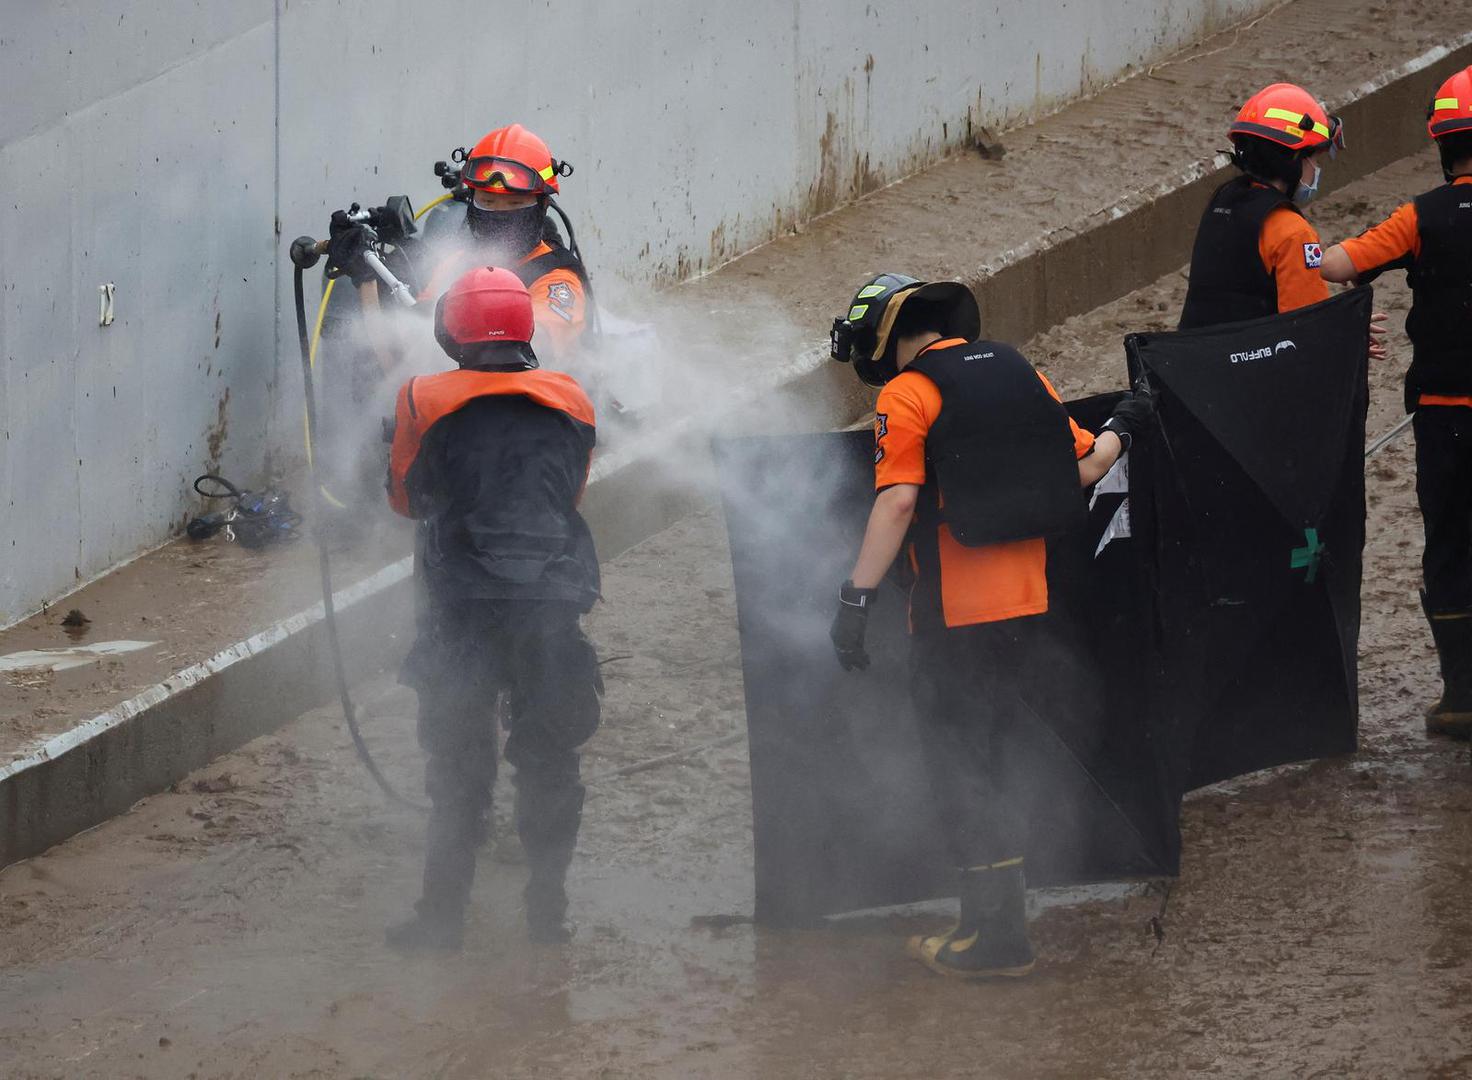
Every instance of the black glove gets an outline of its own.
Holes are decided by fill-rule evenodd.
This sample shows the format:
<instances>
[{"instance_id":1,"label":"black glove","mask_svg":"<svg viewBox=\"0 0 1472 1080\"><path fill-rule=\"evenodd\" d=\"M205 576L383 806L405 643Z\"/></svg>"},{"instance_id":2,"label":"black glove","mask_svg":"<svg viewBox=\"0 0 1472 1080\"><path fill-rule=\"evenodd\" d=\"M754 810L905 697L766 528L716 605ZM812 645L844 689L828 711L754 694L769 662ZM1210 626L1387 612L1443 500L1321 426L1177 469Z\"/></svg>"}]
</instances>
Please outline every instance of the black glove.
<instances>
[{"instance_id":1,"label":"black glove","mask_svg":"<svg viewBox=\"0 0 1472 1080\"><path fill-rule=\"evenodd\" d=\"M378 239L376 232L369 225L353 223L342 210L333 213L330 228L330 238L327 256L327 276L331 278L347 275L355 286L360 286L376 279L376 275L363 258L364 254L374 249Z\"/></svg>"},{"instance_id":2,"label":"black glove","mask_svg":"<svg viewBox=\"0 0 1472 1080\"><path fill-rule=\"evenodd\" d=\"M840 664L845 671L867 669L870 658L864 648L864 644L869 607L876 601L877 589L857 589L851 581L846 581L840 589L840 603L830 630L830 635Z\"/></svg>"},{"instance_id":3,"label":"black glove","mask_svg":"<svg viewBox=\"0 0 1472 1080\"><path fill-rule=\"evenodd\" d=\"M1121 439L1122 453L1129 449L1134 437L1143 432L1153 421L1155 410L1152 395L1145 391L1127 392L1116 406L1113 413L1102 429L1114 432Z\"/></svg>"}]
</instances>

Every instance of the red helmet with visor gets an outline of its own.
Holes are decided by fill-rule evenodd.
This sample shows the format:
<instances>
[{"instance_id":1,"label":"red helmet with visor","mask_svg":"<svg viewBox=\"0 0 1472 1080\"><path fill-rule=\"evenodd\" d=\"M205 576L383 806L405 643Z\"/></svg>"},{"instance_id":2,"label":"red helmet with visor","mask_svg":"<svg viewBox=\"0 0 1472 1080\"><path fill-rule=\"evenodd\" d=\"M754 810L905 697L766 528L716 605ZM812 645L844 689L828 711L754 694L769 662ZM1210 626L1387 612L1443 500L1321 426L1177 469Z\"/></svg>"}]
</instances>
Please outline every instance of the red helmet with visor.
<instances>
[{"instance_id":1,"label":"red helmet with visor","mask_svg":"<svg viewBox=\"0 0 1472 1080\"><path fill-rule=\"evenodd\" d=\"M468 153L460 176L467 186L493 194L532 194L542 196L557 194L559 189L558 177L572 174L571 165L553 160L545 142L517 123L488 133Z\"/></svg>"}]
</instances>

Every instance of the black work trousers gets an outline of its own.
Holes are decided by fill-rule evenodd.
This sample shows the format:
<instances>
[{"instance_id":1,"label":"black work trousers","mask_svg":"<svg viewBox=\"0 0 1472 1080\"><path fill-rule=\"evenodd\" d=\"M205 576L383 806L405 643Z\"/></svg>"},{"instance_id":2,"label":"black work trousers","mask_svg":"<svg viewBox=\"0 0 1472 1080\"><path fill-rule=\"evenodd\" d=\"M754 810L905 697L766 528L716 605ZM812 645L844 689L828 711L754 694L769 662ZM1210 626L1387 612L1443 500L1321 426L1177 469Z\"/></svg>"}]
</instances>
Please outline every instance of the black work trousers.
<instances>
[{"instance_id":1,"label":"black work trousers","mask_svg":"<svg viewBox=\"0 0 1472 1080\"><path fill-rule=\"evenodd\" d=\"M599 724L601 683L595 651L579 629L579 605L550 601L430 601L422 613L419 636L405 666L404 679L419 695L418 740L428 756L425 787L432 804L421 909L438 916L462 916L474 877L476 851L485 839L498 758L497 701L501 697L508 729L505 757L516 769L516 826L532 870L527 892L529 918L560 919L567 904L563 884L580 823L585 789L580 781L578 747L591 736Z\"/></svg>"},{"instance_id":2,"label":"black work trousers","mask_svg":"<svg viewBox=\"0 0 1472 1080\"><path fill-rule=\"evenodd\" d=\"M955 865L963 869L989 865L1024 855L1028 815L1022 799L1023 786L1015 774L1016 750L1026 715L1017 693L1017 678L1022 666L1016 619L972 626L916 633L911 641L910 679L922 749L938 815L948 839Z\"/></svg>"},{"instance_id":3,"label":"black work trousers","mask_svg":"<svg viewBox=\"0 0 1472 1080\"><path fill-rule=\"evenodd\" d=\"M1424 527L1423 576L1429 610L1434 613L1465 612L1472 608L1472 408L1453 406L1423 406L1417 409L1413 423L1416 445L1416 490Z\"/></svg>"}]
</instances>

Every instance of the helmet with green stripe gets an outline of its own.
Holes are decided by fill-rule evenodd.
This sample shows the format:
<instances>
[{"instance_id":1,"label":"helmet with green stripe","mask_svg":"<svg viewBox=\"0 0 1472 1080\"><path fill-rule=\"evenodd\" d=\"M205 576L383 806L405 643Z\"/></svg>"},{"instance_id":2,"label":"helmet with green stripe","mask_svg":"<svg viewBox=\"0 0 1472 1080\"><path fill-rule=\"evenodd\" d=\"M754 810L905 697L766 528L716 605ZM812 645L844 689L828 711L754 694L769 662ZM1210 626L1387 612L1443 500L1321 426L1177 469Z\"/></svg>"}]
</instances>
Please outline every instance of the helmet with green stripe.
<instances>
[{"instance_id":1,"label":"helmet with green stripe","mask_svg":"<svg viewBox=\"0 0 1472 1080\"><path fill-rule=\"evenodd\" d=\"M834 318L830 338L832 359L853 364L856 374L868 385L881 387L897 375L894 343L905 331L904 324L897 324L902 308L917 317L924 312L923 329L932 329L946 337L958 337L969 341L979 337L981 330L980 310L970 288L959 282L926 282L901 274L883 273L867 281L855 294L845 315Z\"/></svg>"},{"instance_id":2,"label":"helmet with green stripe","mask_svg":"<svg viewBox=\"0 0 1472 1080\"><path fill-rule=\"evenodd\" d=\"M1275 83L1253 94L1241 108L1229 130L1233 148L1232 160L1238 168L1262 182L1285 184L1290 195L1296 192L1302 176L1304 159L1325 152L1332 158L1345 146L1344 125L1339 117L1329 115L1321 103L1302 87L1287 83Z\"/></svg>"},{"instance_id":3,"label":"helmet with green stripe","mask_svg":"<svg viewBox=\"0 0 1472 1080\"><path fill-rule=\"evenodd\" d=\"M1464 172L1468 161L1472 159L1472 66L1454 74L1441 84L1428 107L1427 114L1428 133L1436 142L1440 153L1445 176L1450 181L1459 170Z\"/></svg>"},{"instance_id":4,"label":"helmet with green stripe","mask_svg":"<svg viewBox=\"0 0 1472 1080\"><path fill-rule=\"evenodd\" d=\"M1293 151L1314 153L1326 149L1332 154L1343 147L1343 124L1339 117L1328 115L1322 104L1302 87L1287 83L1275 83L1259 91L1244 103L1229 131L1230 137L1249 136L1264 139Z\"/></svg>"}]
</instances>

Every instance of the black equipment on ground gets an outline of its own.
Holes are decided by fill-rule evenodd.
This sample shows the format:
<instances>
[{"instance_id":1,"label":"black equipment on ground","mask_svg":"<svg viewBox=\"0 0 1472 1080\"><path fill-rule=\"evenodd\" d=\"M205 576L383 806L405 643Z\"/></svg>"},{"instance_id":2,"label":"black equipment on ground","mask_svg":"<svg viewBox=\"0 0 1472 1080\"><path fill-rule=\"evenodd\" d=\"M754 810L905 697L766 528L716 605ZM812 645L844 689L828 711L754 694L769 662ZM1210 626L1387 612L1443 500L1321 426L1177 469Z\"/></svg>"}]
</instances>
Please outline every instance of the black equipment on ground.
<instances>
[{"instance_id":1,"label":"black equipment on ground","mask_svg":"<svg viewBox=\"0 0 1472 1080\"><path fill-rule=\"evenodd\" d=\"M199 541L209 538L223 531L227 538L251 549L258 549L298 538L302 516L291 508L288 493L271 487L261 492L240 489L223 477L213 474L203 474L194 481L193 489L206 499L230 499L232 504L226 509L194 517L186 524L186 533L192 540Z\"/></svg>"}]
</instances>

